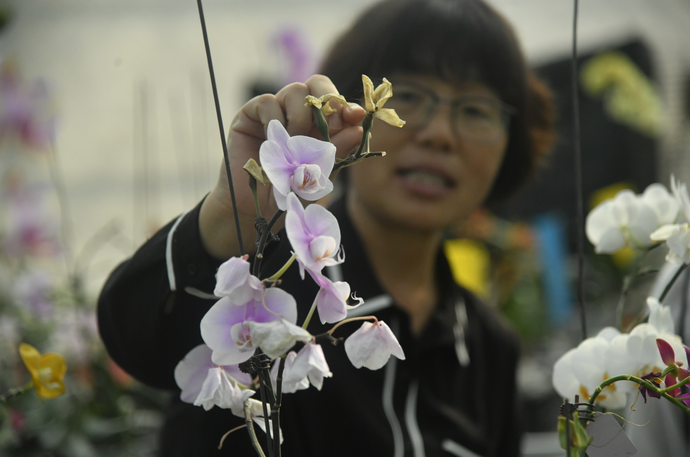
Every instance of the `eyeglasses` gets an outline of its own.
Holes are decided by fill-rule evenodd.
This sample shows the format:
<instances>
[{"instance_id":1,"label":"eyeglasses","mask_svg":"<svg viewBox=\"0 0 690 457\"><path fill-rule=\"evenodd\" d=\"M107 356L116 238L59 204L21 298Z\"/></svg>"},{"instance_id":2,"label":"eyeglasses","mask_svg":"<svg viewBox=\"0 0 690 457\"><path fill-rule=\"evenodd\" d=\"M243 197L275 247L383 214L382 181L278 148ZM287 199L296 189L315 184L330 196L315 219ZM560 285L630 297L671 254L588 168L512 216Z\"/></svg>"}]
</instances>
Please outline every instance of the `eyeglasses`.
<instances>
[{"instance_id":1,"label":"eyeglasses","mask_svg":"<svg viewBox=\"0 0 690 457\"><path fill-rule=\"evenodd\" d=\"M515 114L515 109L496 99L480 96L464 96L452 99L441 99L431 88L415 83L401 83L394 85L394 95L386 102L386 108L393 108L400 117L407 122L404 128L422 129L430 122L438 104L449 104L451 108L451 116L454 133L463 139L477 143L488 144L494 144L503 139L507 134L511 115Z\"/></svg>"}]
</instances>

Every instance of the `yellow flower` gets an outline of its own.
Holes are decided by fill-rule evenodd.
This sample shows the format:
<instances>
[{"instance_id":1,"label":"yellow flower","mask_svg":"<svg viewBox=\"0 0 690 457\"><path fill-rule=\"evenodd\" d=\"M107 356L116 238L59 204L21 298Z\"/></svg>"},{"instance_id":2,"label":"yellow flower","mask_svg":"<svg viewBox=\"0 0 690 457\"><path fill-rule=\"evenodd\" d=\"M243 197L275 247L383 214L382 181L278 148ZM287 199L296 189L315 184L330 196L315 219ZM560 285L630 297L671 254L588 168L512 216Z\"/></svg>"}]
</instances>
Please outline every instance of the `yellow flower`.
<instances>
[{"instance_id":1,"label":"yellow flower","mask_svg":"<svg viewBox=\"0 0 690 457\"><path fill-rule=\"evenodd\" d=\"M329 105L329 100L332 99L336 100L337 102L346 107L349 105L345 98L341 95L333 93L329 93L322 96L318 98L311 95L305 96L305 106L313 106L318 109L322 109L324 115L329 116L327 115L333 114L336 110Z\"/></svg>"},{"instance_id":2,"label":"yellow flower","mask_svg":"<svg viewBox=\"0 0 690 457\"><path fill-rule=\"evenodd\" d=\"M65 390L63 379L66 372L66 365L63 357L57 354L49 353L42 355L32 346L25 343L21 343L19 349L20 355L24 363L31 375L34 389L41 400L55 398L63 394Z\"/></svg>"},{"instance_id":3,"label":"yellow flower","mask_svg":"<svg viewBox=\"0 0 690 457\"><path fill-rule=\"evenodd\" d=\"M366 75L362 75L363 86L364 90L364 102L367 113L393 126L402 127L406 122L399 118L395 110L387 108L383 108L388 99L392 97L393 93L392 84L385 78L383 78L383 83L378 86L375 90L372 82Z\"/></svg>"}]
</instances>

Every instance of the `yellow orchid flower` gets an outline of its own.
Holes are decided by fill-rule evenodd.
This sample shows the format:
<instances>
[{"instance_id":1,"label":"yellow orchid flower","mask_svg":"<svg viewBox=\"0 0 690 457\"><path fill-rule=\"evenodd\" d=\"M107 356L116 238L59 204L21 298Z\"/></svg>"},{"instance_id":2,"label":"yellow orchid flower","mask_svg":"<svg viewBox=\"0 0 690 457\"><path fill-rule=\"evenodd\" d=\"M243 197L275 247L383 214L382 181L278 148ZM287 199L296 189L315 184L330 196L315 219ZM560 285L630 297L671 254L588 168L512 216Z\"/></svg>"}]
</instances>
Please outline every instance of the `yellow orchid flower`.
<instances>
[{"instance_id":1,"label":"yellow orchid flower","mask_svg":"<svg viewBox=\"0 0 690 457\"><path fill-rule=\"evenodd\" d=\"M66 371L66 365L63 357L58 354L50 353L42 355L32 346L25 343L21 343L19 349L20 355L31 376L34 389L41 400L55 398L61 395L65 392L65 387L63 381Z\"/></svg>"},{"instance_id":2,"label":"yellow orchid flower","mask_svg":"<svg viewBox=\"0 0 690 457\"><path fill-rule=\"evenodd\" d=\"M337 111L329 105L329 100L333 99L345 107L349 106L349 105L345 98L341 95L333 93L329 93L317 98L311 95L305 96L305 106L312 106L318 109L322 109L324 115L328 116L328 115L332 114Z\"/></svg>"},{"instance_id":3,"label":"yellow orchid flower","mask_svg":"<svg viewBox=\"0 0 690 457\"><path fill-rule=\"evenodd\" d=\"M392 84L385 78L383 78L383 83L374 89L374 85L368 76L362 74L362 79L364 91L364 103L367 113L393 126L401 127L405 124L404 120L400 119L394 109L387 108L383 108L388 99L392 97L393 93Z\"/></svg>"}]
</instances>

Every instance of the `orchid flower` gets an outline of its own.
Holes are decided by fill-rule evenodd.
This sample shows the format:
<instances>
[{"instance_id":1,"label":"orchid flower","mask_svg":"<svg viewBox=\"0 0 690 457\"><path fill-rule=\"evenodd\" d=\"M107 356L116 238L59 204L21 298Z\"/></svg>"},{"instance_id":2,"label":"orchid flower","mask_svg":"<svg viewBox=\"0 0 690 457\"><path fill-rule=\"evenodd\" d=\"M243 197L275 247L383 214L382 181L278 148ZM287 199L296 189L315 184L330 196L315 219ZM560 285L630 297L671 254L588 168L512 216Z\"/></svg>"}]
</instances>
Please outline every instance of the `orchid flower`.
<instances>
[{"instance_id":1,"label":"orchid flower","mask_svg":"<svg viewBox=\"0 0 690 457\"><path fill-rule=\"evenodd\" d=\"M588 338L562 356L554 365L552 380L555 389L561 397L574 400L575 394L588 399L602 382L610 377L606 363L606 353L610 344L620 333L610 326L601 331L597 336ZM615 384L607 387L597 399L603 406L614 409L623 407L626 403L626 393L618 389Z\"/></svg>"},{"instance_id":2,"label":"orchid flower","mask_svg":"<svg viewBox=\"0 0 690 457\"><path fill-rule=\"evenodd\" d=\"M248 329L254 345L260 347L265 354L271 359L279 357L298 342L305 342L309 341L313 338L311 334L302 328L284 319L278 319L268 322L263 322L247 321L242 325Z\"/></svg>"},{"instance_id":3,"label":"orchid flower","mask_svg":"<svg viewBox=\"0 0 690 457\"><path fill-rule=\"evenodd\" d=\"M309 201L315 201L330 193L333 189L333 185L329 178L334 166L336 148L332 143L305 136L298 136L290 137L280 122L276 120L270 120L267 131L267 140L262 143L259 153L261 165L273 186L273 191L277 206L282 210L287 209L287 195L292 191L302 198Z\"/></svg>"},{"instance_id":4,"label":"orchid flower","mask_svg":"<svg viewBox=\"0 0 690 457\"><path fill-rule=\"evenodd\" d=\"M258 278L250 274L250 265L247 260L248 256L239 257L233 257L221 264L216 275L216 285L214 291L214 295L218 297L227 297L232 304L239 305L245 304L251 300L260 300L263 289L261 282Z\"/></svg>"},{"instance_id":5,"label":"orchid flower","mask_svg":"<svg viewBox=\"0 0 690 457\"><path fill-rule=\"evenodd\" d=\"M651 239L657 241L665 241L669 249L666 259L668 262L678 264L686 264L690 263L690 198L685 184L677 182L673 176L671 178L672 192L681 209L684 219L684 223L671 224L672 220L651 234Z\"/></svg>"},{"instance_id":6,"label":"orchid flower","mask_svg":"<svg viewBox=\"0 0 690 457\"><path fill-rule=\"evenodd\" d=\"M388 99L392 97L393 93L392 84L384 77L382 83L375 90L371 79L365 75L362 75L362 79L364 92L364 107L368 114L380 119L390 125L397 127L401 127L406 123L399 118L395 110L388 108L383 108Z\"/></svg>"},{"instance_id":7,"label":"orchid flower","mask_svg":"<svg viewBox=\"0 0 690 457\"><path fill-rule=\"evenodd\" d=\"M238 365L224 366L220 366L214 363L211 358L212 352L210 348L205 344L201 344L190 351L177 365L174 372L174 376L177 384L181 390L180 397L182 401L189 403L194 403L199 399L204 385L210 376L209 371L220 369L224 371L224 375L233 381L238 382L244 385L250 385L252 381L251 376L239 370ZM221 380L216 384L220 387L222 383L221 374L219 372L214 374L215 378ZM207 391L203 397L208 397L208 389Z\"/></svg>"},{"instance_id":8,"label":"orchid flower","mask_svg":"<svg viewBox=\"0 0 690 457\"><path fill-rule=\"evenodd\" d=\"M287 197L287 212L285 220L285 227L287 235L300 267L301 275L304 279L304 270L306 269L313 273L321 271L324 266L331 266L344 262L343 256L336 257L340 244L340 229L336 218L324 207L317 205L310 205L305 209L295 194L291 192Z\"/></svg>"},{"instance_id":9,"label":"orchid flower","mask_svg":"<svg viewBox=\"0 0 690 457\"><path fill-rule=\"evenodd\" d=\"M303 390L309 388L309 379L305 376L298 379L298 377L289 375L293 364L297 354L294 350L286 353L282 378L282 393L293 393L299 390ZM271 378L274 390L278 390L276 385L279 368L279 361L275 362L271 370ZM286 381L288 376L289 376L290 381Z\"/></svg>"},{"instance_id":10,"label":"orchid flower","mask_svg":"<svg viewBox=\"0 0 690 457\"><path fill-rule=\"evenodd\" d=\"M25 365L31 376L33 387L40 400L57 398L65 392L65 386L63 380L66 373L66 365L63 357L59 354L49 353L41 355L37 349L30 345L25 343L21 343L19 349L20 355Z\"/></svg>"},{"instance_id":11,"label":"orchid flower","mask_svg":"<svg viewBox=\"0 0 690 457\"><path fill-rule=\"evenodd\" d=\"M322 387L324 377L332 377L321 346L310 341L301 349L294 359L289 369L285 369L283 377L285 383L296 386L304 385L304 381L307 380L320 391Z\"/></svg>"},{"instance_id":12,"label":"orchid flower","mask_svg":"<svg viewBox=\"0 0 690 457\"><path fill-rule=\"evenodd\" d=\"M346 353L351 362L357 369L363 366L372 370L377 370L383 367L392 355L402 360L406 359L404 353L396 337L384 321L378 320L376 323L364 322L362 326L345 340L344 344Z\"/></svg>"},{"instance_id":13,"label":"orchid flower","mask_svg":"<svg viewBox=\"0 0 690 457\"><path fill-rule=\"evenodd\" d=\"M613 199L605 201L592 210L587 216L586 225L586 233L589 240L594 246L597 253L613 254L630 243L634 247L642 248L650 246L652 242L650 235L661 226L674 221L678 213L678 205L663 185L656 183L647 187L643 194L637 195L627 189L621 191Z\"/></svg>"},{"instance_id":14,"label":"orchid flower","mask_svg":"<svg viewBox=\"0 0 690 457\"><path fill-rule=\"evenodd\" d=\"M340 104L345 107L349 106L349 105L345 98L341 95L333 93L329 93L317 98L309 94L305 99L305 106L312 106L318 109L322 110L323 114L327 116L336 112L336 110L330 106L329 101L332 99L336 101Z\"/></svg>"},{"instance_id":15,"label":"orchid flower","mask_svg":"<svg viewBox=\"0 0 690 457\"><path fill-rule=\"evenodd\" d=\"M261 301L253 299L242 305L237 305L232 302L229 297L223 297L213 305L202 319L200 324L202 339L213 351L212 358L213 362L220 365L233 365L245 361L251 357L255 349L263 344L270 346L270 351L275 353L274 341L258 330L261 340L261 344L256 344L253 340L252 323L267 323L283 320L290 324L295 324L297 317L296 301L289 293L277 288L270 288L264 291ZM254 325L255 332L262 327ZM284 347L283 352L287 351L291 347Z\"/></svg>"},{"instance_id":16,"label":"orchid flower","mask_svg":"<svg viewBox=\"0 0 690 457\"><path fill-rule=\"evenodd\" d=\"M666 374L664 381L667 388L672 386L690 377L690 371L682 368L683 362L675 359L676 354L673 348L668 342L661 338L657 338L656 343L660 354L666 368L662 374ZM669 392L670 396L677 397L681 391L679 387ZM690 358L690 348L683 346L687 364L687 359Z\"/></svg>"},{"instance_id":17,"label":"orchid flower","mask_svg":"<svg viewBox=\"0 0 690 457\"><path fill-rule=\"evenodd\" d=\"M315 273L310 270L308 270L313 279L320 287L319 291L316 298L316 305L321 323L335 323L344 319L347 315L347 310L355 308L363 304L363 299L352 296L359 302L355 305L348 305L347 300L350 296L351 289L349 283L342 281L332 282L320 273Z\"/></svg>"}]
</instances>

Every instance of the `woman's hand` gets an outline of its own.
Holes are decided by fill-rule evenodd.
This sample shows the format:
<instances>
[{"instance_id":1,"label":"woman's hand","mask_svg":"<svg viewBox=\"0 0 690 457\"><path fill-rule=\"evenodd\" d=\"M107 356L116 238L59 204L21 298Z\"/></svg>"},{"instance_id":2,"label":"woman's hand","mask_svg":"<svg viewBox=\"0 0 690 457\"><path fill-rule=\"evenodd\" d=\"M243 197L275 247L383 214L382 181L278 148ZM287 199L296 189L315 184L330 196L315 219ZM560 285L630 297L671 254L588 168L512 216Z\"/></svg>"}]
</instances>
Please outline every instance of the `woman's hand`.
<instances>
[{"instance_id":1,"label":"woman's hand","mask_svg":"<svg viewBox=\"0 0 690 457\"><path fill-rule=\"evenodd\" d=\"M250 254L256 252L255 239L256 234L253 221L256 216L254 200L248 184L248 175L242 168L251 157L259 163L259 149L266 136L267 124L275 118L284 125L291 136L306 135L322 139L313 122L312 108L305 106L305 96L310 95L318 97L328 93L337 93L337 89L327 77L315 74L304 83L293 83L280 90L276 95L266 94L255 97L242 107L232 121L228 138L228 151L245 252ZM217 183L202 205L199 220L200 233L203 245L209 254L221 260L240 254L231 198L224 163ZM337 150L336 155L340 158L346 157L361 142L362 130L358 125L366 113L359 105L351 104L348 108L332 102L336 112L327 117L331 139ZM258 196L263 216L269 219L277 209L271 186L258 184ZM283 225L282 218L273 230L279 230Z\"/></svg>"}]
</instances>

